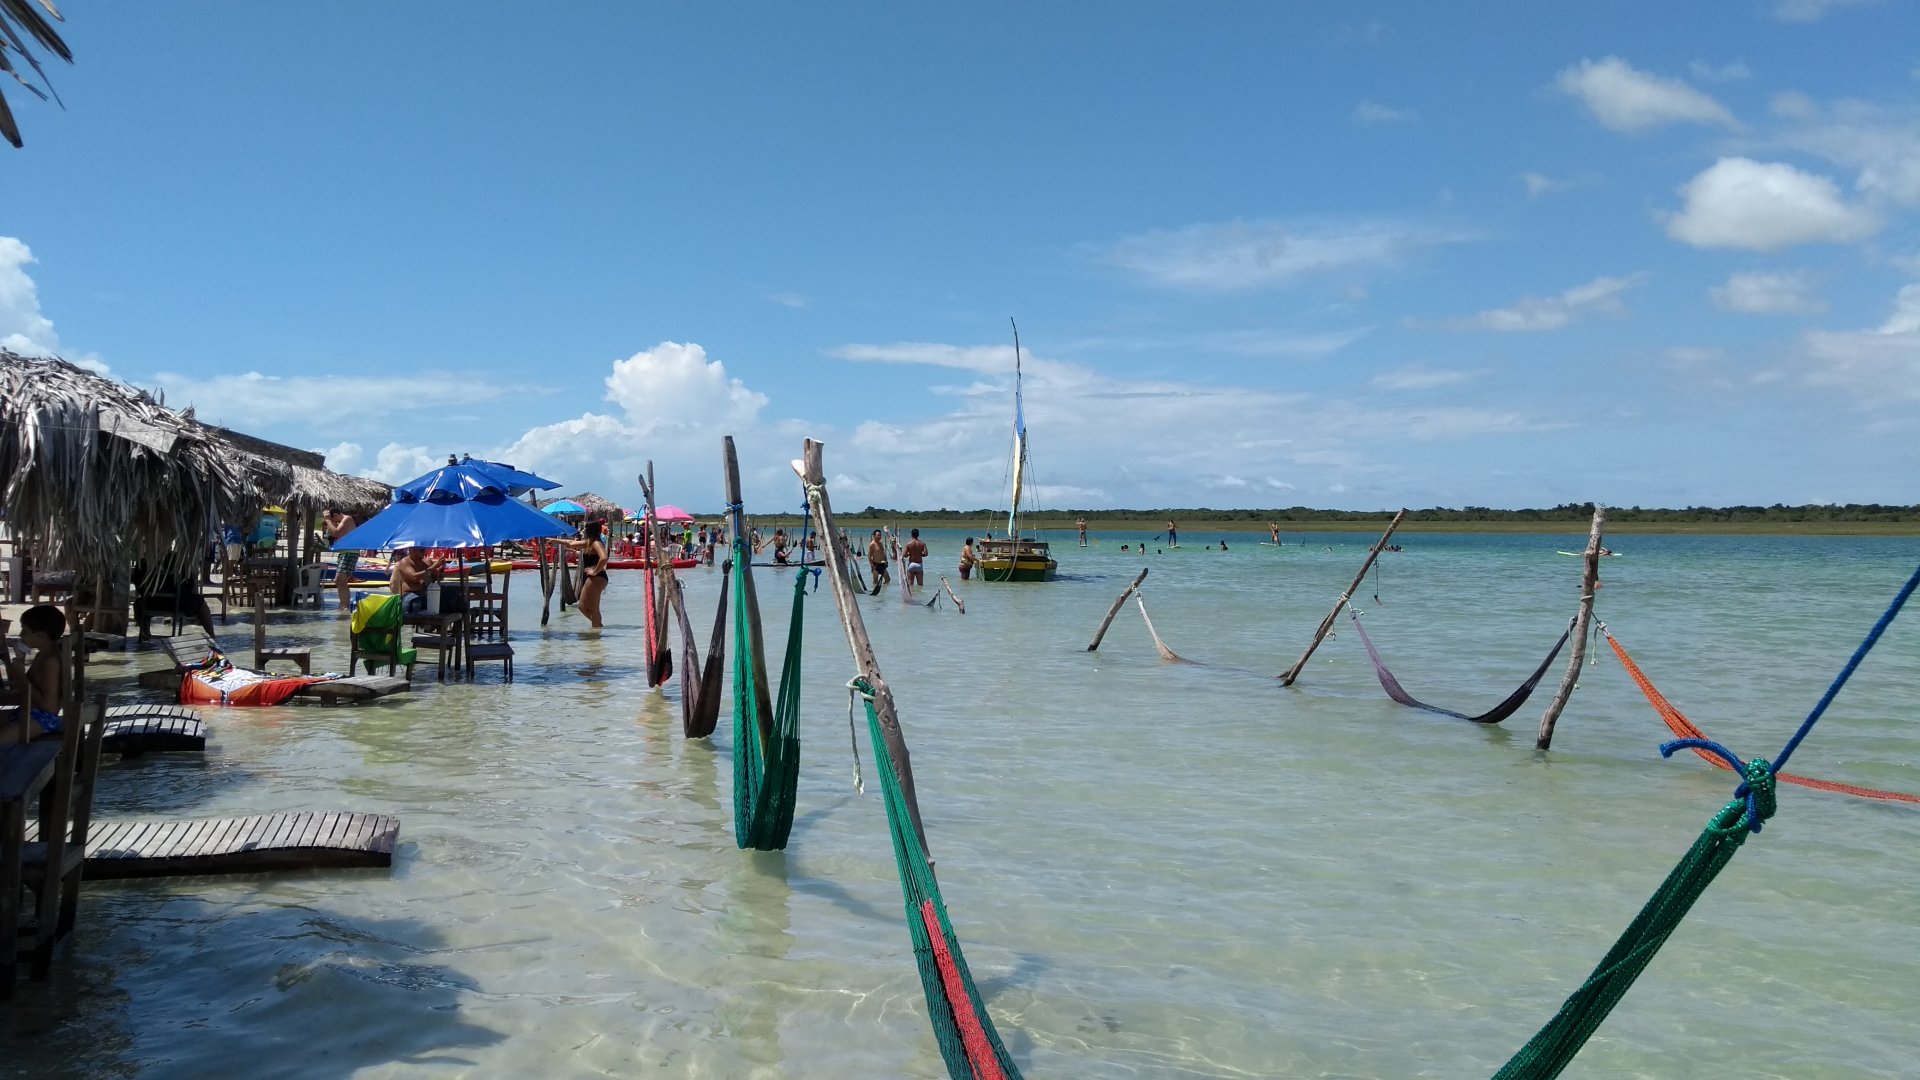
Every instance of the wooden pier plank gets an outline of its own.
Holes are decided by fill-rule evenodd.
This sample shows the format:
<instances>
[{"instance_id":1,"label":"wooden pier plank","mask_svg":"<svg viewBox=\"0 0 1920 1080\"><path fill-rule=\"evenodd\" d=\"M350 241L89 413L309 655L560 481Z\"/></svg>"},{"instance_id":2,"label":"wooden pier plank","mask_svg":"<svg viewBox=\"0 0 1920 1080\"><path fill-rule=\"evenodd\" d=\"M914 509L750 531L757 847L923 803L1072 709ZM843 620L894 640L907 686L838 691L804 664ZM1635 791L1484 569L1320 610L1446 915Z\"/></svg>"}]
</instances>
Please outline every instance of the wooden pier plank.
<instances>
[{"instance_id":1,"label":"wooden pier plank","mask_svg":"<svg viewBox=\"0 0 1920 1080\"><path fill-rule=\"evenodd\" d=\"M86 852L86 877L94 880L154 876L185 875L333 867L390 867L399 821L385 815L330 811L302 812L179 821L113 822L96 829Z\"/></svg>"}]
</instances>

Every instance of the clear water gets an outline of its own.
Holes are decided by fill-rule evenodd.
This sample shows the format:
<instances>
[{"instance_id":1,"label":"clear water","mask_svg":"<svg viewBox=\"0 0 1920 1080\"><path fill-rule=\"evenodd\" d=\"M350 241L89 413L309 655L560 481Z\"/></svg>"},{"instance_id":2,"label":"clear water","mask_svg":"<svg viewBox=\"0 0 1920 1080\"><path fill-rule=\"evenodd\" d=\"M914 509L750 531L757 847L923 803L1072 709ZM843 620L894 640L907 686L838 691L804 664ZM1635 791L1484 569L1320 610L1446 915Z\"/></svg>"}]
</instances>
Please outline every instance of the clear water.
<instances>
[{"instance_id":1,"label":"clear water","mask_svg":"<svg viewBox=\"0 0 1920 1080\"><path fill-rule=\"evenodd\" d=\"M1532 738L1560 665L1525 710L1492 730L1388 702L1344 621L1291 690L1275 683L1351 578L1373 537L1334 534L1279 548L1188 532L1185 548L1150 556L1145 598L1163 638L1199 666L1161 662L1130 606L1096 654L1084 649L1107 605L1143 563L1111 538L1088 550L1056 542L1064 575L1052 585L956 584L968 613L903 605L895 592L862 601L882 667L897 691L944 892L994 1021L1028 1077L1489 1076L1584 978L1731 790L1729 774L1654 752L1666 731L1602 645L1543 755ZM801 810L786 853L741 853L732 844L729 721L709 743L681 738L676 690L648 691L641 666L639 574L615 572L602 635L568 612L539 630L532 575L516 576L517 683L435 684L425 668L411 695L355 709L213 710L209 751L107 765L100 781L101 818L334 809L395 813L403 826L394 869L92 884L54 984L30 985L4 1015L8 1071L20 1076L412 1076L943 1077L924 1012L876 783L854 792L844 682L853 672L827 589L807 597ZM1920 808L1784 788L1779 816L1743 850L1568 1073L1572 1076L1912 1077L1920 1050ZM1920 539L1621 537L1597 611L1667 695L1711 734L1744 755L1774 756L1920 559ZM1471 713L1496 703L1535 666L1576 606L1581 536L1412 536L1356 594L1387 661L1415 696ZM1795 772L1920 793L1920 610L1899 619L1792 764ZM330 614L283 617L275 632L344 664L345 625ZM784 649L791 588L765 570L758 579L773 663ZM687 583L703 644L719 579L696 570ZM959 535L936 533L934 572L951 566ZM158 654L133 654L95 669L122 678Z\"/></svg>"}]
</instances>

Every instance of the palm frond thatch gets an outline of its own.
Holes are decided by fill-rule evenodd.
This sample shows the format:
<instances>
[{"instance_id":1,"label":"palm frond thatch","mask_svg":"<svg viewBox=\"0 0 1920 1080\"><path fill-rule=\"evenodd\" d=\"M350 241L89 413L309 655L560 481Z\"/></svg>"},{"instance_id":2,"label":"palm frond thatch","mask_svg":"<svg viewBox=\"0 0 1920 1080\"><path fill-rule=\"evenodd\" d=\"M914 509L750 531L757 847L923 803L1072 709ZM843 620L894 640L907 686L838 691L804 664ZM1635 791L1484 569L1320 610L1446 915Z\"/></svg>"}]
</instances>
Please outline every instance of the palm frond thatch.
<instances>
[{"instance_id":1,"label":"palm frond thatch","mask_svg":"<svg viewBox=\"0 0 1920 1080\"><path fill-rule=\"evenodd\" d=\"M23 88L44 100L48 95L21 73L9 53L15 53L51 91L51 84L35 56L21 35L23 31L27 37L63 60L72 63L71 51L47 19L62 20L62 16L50 0L37 0L38 11L34 0L0 0L0 72L10 76ZM4 94L0 92L0 135L16 148L23 147L23 141Z\"/></svg>"},{"instance_id":2,"label":"palm frond thatch","mask_svg":"<svg viewBox=\"0 0 1920 1080\"><path fill-rule=\"evenodd\" d=\"M592 492L583 493L563 497L573 501L585 508L589 516L612 521L620 521L624 509L612 501Z\"/></svg>"},{"instance_id":3,"label":"palm frond thatch","mask_svg":"<svg viewBox=\"0 0 1920 1080\"><path fill-rule=\"evenodd\" d=\"M15 539L31 547L40 565L78 571L84 578L105 579L134 559L176 566L194 557L216 521L241 520L262 505L263 494L245 468L204 427L161 406L148 394L57 359L28 358L0 349L0 509Z\"/></svg>"}]
</instances>

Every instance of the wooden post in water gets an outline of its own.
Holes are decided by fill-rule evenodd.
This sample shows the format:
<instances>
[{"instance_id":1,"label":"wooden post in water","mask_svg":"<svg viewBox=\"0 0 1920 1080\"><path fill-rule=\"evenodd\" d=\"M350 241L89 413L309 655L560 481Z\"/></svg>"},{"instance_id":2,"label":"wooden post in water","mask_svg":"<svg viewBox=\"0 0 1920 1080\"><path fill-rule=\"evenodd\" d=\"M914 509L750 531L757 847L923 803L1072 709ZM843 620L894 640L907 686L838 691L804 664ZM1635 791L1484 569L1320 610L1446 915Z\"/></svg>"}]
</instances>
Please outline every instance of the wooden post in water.
<instances>
[{"instance_id":1,"label":"wooden post in water","mask_svg":"<svg viewBox=\"0 0 1920 1080\"><path fill-rule=\"evenodd\" d=\"M1604 507L1596 507L1592 520L1587 548L1584 553L1581 599L1572 634L1572 650L1560 686L1543 714L1535 746L1540 750L1549 750L1557 719L1578 682L1582 668L1595 594L1599 586L1598 563L1608 513Z\"/></svg>"},{"instance_id":2,"label":"wooden post in water","mask_svg":"<svg viewBox=\"0 0 1920 1080\"><path fill-rule=\"evenodd\" d=\"M874 707L913 827L924 851L928 851L929 866L933 865L918 804L909 751L905 742L891 690L880 672L856 597L842 566L834 566L828 575L856 667L871 688ZM793 468L807 486L808 499L822 534L837 534L825 484L822 443L809 438L804 441L804 461L793 461ZM846 554L836 545L826 546L835 562L843 562Z\"/></svg>"},{"instance_id":3,"label":"wooden post in water","mask_svg":"<svg viewBox=\"0 0 1920 1080\"><path fill-rule=\"evenodd\" d=\"M1136 591L1149 572L1149 568L1143 568L1141 572L1113 603L1106 614L1091 642L1087 647L1087 651L1097 651L1100 644L1111 623L1128 598Z\"/></svg>"},{"instance_id":4,"label":"wooden post in water","mask_svg":"<svg viewBox=\"0 0 1920 1080\"><path fill-rule=\"evenodd\" d=\"M957 608L959 613L963 615L966 613L964 602L953 592L949 580L943 574L940 578L941 584L947 595Z\"/></svg>"},{"instance_id":5,"label":"wooden post in water","mask_svg":"<svg viewBox=\"0 0 1920 1080\"><path fill-rule=\"evenodd\" d=\"M1315 650L1330 630L1334 621L1349 600L1352 593L1361 586L1367 573L1408 511L1403 507L1393 518L1383 534L1370 551L1353 581L1337 600L1333 608L1323 620L1306 650L1291 668L1280 677L1283 686L1291 686Z\"/></svg>"},{"instance_id":6,"label":"wooden post in water","mask_svg":"<svg viewBox=\"0 0 1920 1080\"><path fill-rule=\"evenodd\" d=\"M747 642L737 642L735 647L747 649L752 675L752 690L759 720L759 735L763 752L772 737L773 712L768 685L763 636L750 556L743 566L740 593L735 602L745 606L748 635ZM730 435L723 438L724 454L725 488L733 526L738 530L743 524L742 506L743 500L734 441ZM649 523L653 516L649 507Z\"/></svg>"}]
</instances>

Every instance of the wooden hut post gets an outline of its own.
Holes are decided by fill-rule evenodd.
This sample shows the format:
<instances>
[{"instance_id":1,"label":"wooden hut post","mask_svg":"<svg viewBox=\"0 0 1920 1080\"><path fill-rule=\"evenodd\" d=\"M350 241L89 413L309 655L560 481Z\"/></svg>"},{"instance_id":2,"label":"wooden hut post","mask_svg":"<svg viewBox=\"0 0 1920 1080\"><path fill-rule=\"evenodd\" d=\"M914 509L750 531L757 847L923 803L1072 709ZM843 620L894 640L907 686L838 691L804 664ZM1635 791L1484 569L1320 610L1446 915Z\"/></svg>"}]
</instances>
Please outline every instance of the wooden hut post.
<instances>
[{"instance_id":1,"label":"wooden hut post","mask_svg":"<svg viewBox=\"0 0 1920 1080\"><path fill-rule=\"evenodd\" d=\"M1096 651L1113 620L1130 595L1134 594L1149 572L1149 568L1143 568L1141 572L1119 596L1110 607L1086 651Z\"/></svg>"},{"instance_id":2,"label":"wooden hut post","mask_svg":"<svg viewBox=\"0 0 1920 1080\"><path fill-rule=\"evenodd\" d=\"M1358 573L1346 591L1340 595L1332 609L1319 626L1309 646L1292 667L1280 677L1283 686L1291 686L1315 650L1331 629L1332 625L1353 592L1361 586L1367 573L1405 516L1408 511L1403 507L1393 518L1380 538L1369 552Z\"/></svg>"},{"instance_id":3,"label":"wooden hut post","mask_svg":"<svg viewBox=\"0 0 1920 1080\"><path fill-rule=\"evenodd\" d=\"M923 850L928 852L929 867L933 865L918 805L910 758L889 686L880 672L855 594L843 565L835 565L828 576L857 670L870 686L875 710L889 756L893 763L908 813ZM822 535L837 535L824 478L823 444L810 438L804 441L803 460L792 464L807 487L808 499ZM838 545L828 544L825 548L833 562L845 563L845 554Z\"/></svg>"},{"instance_id":4,"label":"wooden hut post","mask_svg":"<svg viewBox=\"0 0 1920 1080\"><path fill-rule=\"evenodd\" d=\"M1559 688L1544 712L1536 741L1536 749L1549 750L1557 720L1579 679L1584 659L1595 594L1599 586L1598 563L1608 514L1604 507L1596 507L1591 523L1588 543L1584 554L1580 604L1573 629L1571 654Z\"/></svg>"}]
</instances>

